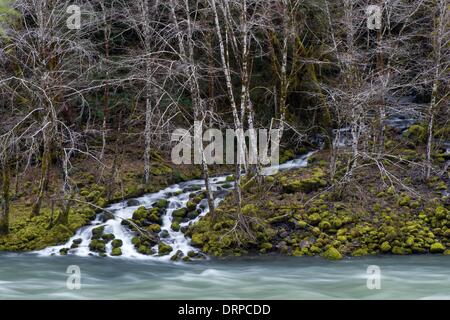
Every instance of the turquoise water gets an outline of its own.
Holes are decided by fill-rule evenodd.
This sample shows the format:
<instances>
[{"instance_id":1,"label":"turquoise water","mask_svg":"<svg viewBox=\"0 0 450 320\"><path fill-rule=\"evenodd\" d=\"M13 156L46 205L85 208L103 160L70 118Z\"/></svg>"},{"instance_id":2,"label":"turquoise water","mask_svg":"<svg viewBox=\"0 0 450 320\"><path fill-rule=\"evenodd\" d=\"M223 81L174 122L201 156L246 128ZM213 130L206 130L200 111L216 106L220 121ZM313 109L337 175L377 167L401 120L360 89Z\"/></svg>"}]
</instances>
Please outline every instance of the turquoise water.
<instances>
[{"instance_id":1,"label":"turquoise water","mask_svg":"<svg viewBox=\"0 0 450 320\"><path fill-rule=\"evenodd\" d=\"M0 299L198 299L450 299L450 256L388 256L353 258L335 262L327 261L317 257L281 257L277 256L203 261L192 263L175 263L160 261L137 260L133 259L66 256L51 256L45 257L32 254L0 254ZM368 290L367 285L367 269L368 265L378 265L381 271L381 289ZM70 274L65 273L69 265L77 265L81 272L81 288L77 290L69 290L65 284Z\"/></svg>"}]
</instances>

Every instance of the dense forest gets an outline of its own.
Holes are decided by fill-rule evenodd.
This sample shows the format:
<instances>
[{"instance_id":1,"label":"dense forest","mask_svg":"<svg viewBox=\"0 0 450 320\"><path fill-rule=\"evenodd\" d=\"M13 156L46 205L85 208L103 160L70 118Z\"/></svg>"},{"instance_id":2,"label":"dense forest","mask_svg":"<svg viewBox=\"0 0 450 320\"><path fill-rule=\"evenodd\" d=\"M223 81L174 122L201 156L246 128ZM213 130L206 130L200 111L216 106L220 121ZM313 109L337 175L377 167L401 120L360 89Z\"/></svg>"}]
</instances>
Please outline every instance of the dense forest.
<instances>
[{"instance_id":1,"label":"dense forest","mask_svg":"<svg viewBox=\"0 0 450 320\"><path fill-rule=\"evenodd\" d=\"M112 218L107 206L193 179L204 179L204 190L193 190L186 206L172 213L172 230L182 232L204 253L217 256L274 253L293 255L320 255L336 260L345 255L432 253L450 253L450 146L449 67L450 58L449 5L446 0L122 0L0 0L0 163L1 173L0 250L30 251L67 242L77 230L102 214L105 221ZM210 164L202 158L199 164L173 164L170 155L177 142L172 133L181 127L193 133L195 121L201 129L238 130L279 129L281 136L279 160L283 163L308 153L308 166L271 175L262 174L264 165L245 160L234 165ZM150 208L141 207L121 225L134 234L133 243L140 254L169 254L173 249L161 230L162 218L168 208L163 198ZM105 244L114 238L100 227L92 231L91 251L106 255ZM221 188L231 190L217 207L217 188L209 181L220 174L229 174ZM196 218L197 204L206 202L209 214L181 229L180 224ZM172 258L189 260L201 254L177 252ZM121 241L114 242L112 255L121 255ZM59 252L65 255L80 244L75 243ZM202 155L209 141L195 145ZM250 134L243 146L246 150L254 136Z\"/></svg>"}]
</instances>

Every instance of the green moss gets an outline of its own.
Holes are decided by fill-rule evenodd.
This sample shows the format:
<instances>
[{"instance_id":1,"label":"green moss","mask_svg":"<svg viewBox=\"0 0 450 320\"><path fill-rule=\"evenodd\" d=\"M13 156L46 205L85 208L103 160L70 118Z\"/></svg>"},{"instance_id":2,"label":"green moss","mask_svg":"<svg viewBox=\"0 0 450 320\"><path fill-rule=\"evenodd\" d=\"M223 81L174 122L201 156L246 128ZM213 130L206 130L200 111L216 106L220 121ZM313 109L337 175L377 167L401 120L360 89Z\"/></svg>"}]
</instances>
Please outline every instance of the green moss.
<instances>
[{"instance_id":1,"label":"green moss","mask_svg":"<svg viewBox=\"0 0 450 320\"><path fill-rule=\"evenodd\" d=\"M252 204L247 204L243 207L242 208L242 212L243 214L248 216L252 216L256 215L258 211L258 207L256 205Z\"/></svg>"},{"instance_id":2,"label":"green moss","mask_svg":"<svg viewBox=\"0 0 450 320\"><path fill-rule=\"evenodd\" d=\"M187 213L187 209L185 208L182 208L175 210L172 212L172 216L178 218L183 218L185 217Z\"/></svg>"},{"instance_id":3,"label":"green moss","mask_svg":"<svg viewBox=\"0 0 450 320\"><path fill-rule=\"evenodd\" d=\"M161 230L161 226L158 224L151 224L148 228L148 230L152 231L150 232L159 233Z\"/></svg>"},{"instance_id":4,"label":"green moss","mask_svg":"<svg viewBox=\"0 0 450 320\"><path fill-rule=\"evenodd\" d=\"M331 224L328 221L324 220L325 221L321 221L319 224L319 228L322 230L327 230L331 228Z\"/></svg>"},{"instance_id":5,"label":"green moss","mask_svg":"<svg viewBox=\"0 0 450 320\"><path fill-rule=\"evenodd\" d=\"M170 245L160 242L158 246L158 254L161 256L167 255L174 250L173 249Z\"/></svg>"},{"instance_id":6,"label":"green moss","mask_svg":"<svg viewBox=\"0 0 450 320\"><path fill-rule=\"evenodd\" d=\"M446 218L449 212L447 209L442 206L438 206L435 211L435 215L437 219L441 220Z\"/></svg>"},{"instance_id":7,"label":"green moss","mask_svg":"<svg viewBox=\"0 0 450 320\"><path fill-rule=\"evenodd\" d=\"M100 237L105 241L108 242L114 239L115 238L114 234L104 234Z\"/></svg>"},{"instance_id":8,"label":"green moss","mask_svg":"<svg viewBox=\"0 0 450 320\"><path fill-rule=\"evenodd\" d=\"M316 225L321 221L321 217L318 213L314 213L308 216L308 220L311 225Z\"/></svg>"},{"instance_id":9,"label":"green moss","mask_svg":"<svg viewBox=\"0 0 450 320\"><path fill-rule=\"evenodd\" d=\"M433 253L443 253L445 250L446 249L444 245L438 242L434 243L430 246L430 252Z\"/></svg>"},{"instance_id":10,"label":"green moss","mask_svg":"<svg viewBox=\"0 0 450 320\"><path fill-rule=\"evenodd\" d=\"M89 248L91 251L103 253L105 252L105 242L101 240L92 240L89 245Z\"/></svg>"},{"instance_id":11,"label":"green moss","mask_svg":"<svg viewBox=\"0 0 450 320\"><path fill-rule=\"evenodd\" d=\"M180 224L177 222L173 222L171 225L171 229L174 231L177 231L177 233L180 229Z\"/></svg>"},{"instance_id":12,"label":"green moss","mask_svg":"<svg viewBox=\"0 0 450 320\"><path fill-rule=\"evenodd\" d=\"M409 206L411 202L411 198L407 195L403 195L399 198L398 203L401 206Z\"/></svg>"},{"instance_id":13,"label":"green moss","mask_svg":"<svg viewBox=\"0 0 450 320\"><path fill-rule=\"evenodd\" d=\"M360 256L364 256L369 255L368 249L366 248L360 248L352 252L352 256L356 256L354 257Z\"/></svg>"},{"instance_id":14,"label":"green moss","mask_svg":"<svg viewBox=\"0 0 450 320\"><path fill-rule=\"evenodd\" d=\"M415 143L425 143L426 141L427 135L427 131L425 127L420 125L413 125L407 129L403 134L404 137Z\"/></svg>"},{"instance_id":15,"label":"green moss","mask_svg":"<svg viewBox=\"0 0 450 320\"><path fill-rule=\"evenodd\" d=\"M102 237L104 230L105 227L103 226L99 226L101 227L97 227L92 230L92 239L98 239Z\"/></svg>"},{"instance_id":16,"label":"green moss","mask_svg":"<svg viewBox=\"0 0 450 320\"><path fill-rule=\"evenodd\" d=\"M167 208L168 204L168 200L164 199L161 199L157 201L154 205L154 207L161 208Z\"/></svg>"},{"instance_id":17,"label":"green moss","mask_svg":"<svg viewBox=\"0 0 450 320\"><path fill-rule=\"evenodd\" d=\"M120 239L114 239L111 244L113 248L117 248L122 247L123 243L124 242Z\"/></svg>"},{"instance_id":18,"label":"green moss","mask_svg":"<svg viewBox=\"0 0 450 320\"><path fill-rule=\"evenodd\" d=\"M196 209L197 205L196 203L192 201L188 201L186 205L187 212L188 211L194 211Z\"/></svg>"},{"instance_id":19,"label":"green moss","mask_svg":"<svg viewBox=\"0 0 450 320\"><path fill-rule=\"evenodd\" d=\"M333 247L331 247L325 251L321 256L329 260L339 260L343 258L342 254L335 248Z\"/></svg>"},{"instance_id":20,"label":"green moss","mask_svg":"<svg viewBox=\"0 0 450 320\"><path fill-rule=\"evenodd\" d=\"M132 218L134 220L140 221L145 219L149 213L147 209L145 207L141 206L133 213Z\"/></svg>"},{"instance_id":21,"label":"green moss","mask_svg":"<svg viewBox=\"0 0 450 320\"><path fill-rule=\"evenodd\" d=\"M117 247L114 247L111 252L111 256L120 256L122 255L122 251L121 248Z\"/></svg>"}]
</instances>

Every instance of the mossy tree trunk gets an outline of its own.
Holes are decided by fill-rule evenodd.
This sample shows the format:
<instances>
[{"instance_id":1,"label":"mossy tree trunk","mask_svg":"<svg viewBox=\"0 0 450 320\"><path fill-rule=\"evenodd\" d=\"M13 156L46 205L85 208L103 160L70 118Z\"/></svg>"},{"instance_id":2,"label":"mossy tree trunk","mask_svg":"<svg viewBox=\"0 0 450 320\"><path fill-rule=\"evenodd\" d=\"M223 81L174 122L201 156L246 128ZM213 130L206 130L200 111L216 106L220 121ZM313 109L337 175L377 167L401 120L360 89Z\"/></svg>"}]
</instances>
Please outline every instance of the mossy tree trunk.
<instances>
[{"instance_id":1,"label":"mossy tree trunk","mask_svg":"<svg viewBox=\"0 0 450 320\"><path fill-rule=\"evenodd\" d=\"M10 168L8 164L4 159L2 167L2 199L3 197L2 205L0 213L0 235L5 235L9 233L9 223L10 201Z\"/></svg>"},{"instance_id":2,"label":"mossy tree trunk","mask_svg":"<svg viewBox=\"0 0 450 320\"><path fill-rule=\"evenodd\" d=\"M32 209L31 215L36 216L40 215L41 208L43 199L48 186L49 176L49 169L51 162L51 138L49 135L49 129L45 128L43 131L44 148L43 148L41 168L41 176L39 182L38 194Z\"/></svg>"}]
</instances>

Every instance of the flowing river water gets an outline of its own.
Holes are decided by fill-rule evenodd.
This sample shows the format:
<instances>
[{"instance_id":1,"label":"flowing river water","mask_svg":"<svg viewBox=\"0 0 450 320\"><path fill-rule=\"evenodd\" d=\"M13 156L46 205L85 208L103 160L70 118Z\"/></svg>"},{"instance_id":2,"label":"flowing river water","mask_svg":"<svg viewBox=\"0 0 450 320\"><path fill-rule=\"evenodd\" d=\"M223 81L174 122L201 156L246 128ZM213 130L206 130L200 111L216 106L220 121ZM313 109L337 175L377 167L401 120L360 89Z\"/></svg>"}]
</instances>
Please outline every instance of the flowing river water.
<instances>
[{"instance_id":1,"label":"flowing river water","mask_svg":"<svg viewBox=\"0 0 450 320\"><path fill-rule=\"evenodd\" d=\"M273 256L219 260L213 259L188 263L124 258L109 258L70 256L38 256L34 254L0 254L0 299L254 299L450 299L450 257L437 255L393 256L380 256L356 258L348 258L335 262L327 261L319 257L289 257ZM81 271L81 286L79 290L69 290L65 284L69 276L66 272L69 265L77 265ZM369 290L367 286L368 273L367 268L371 265L378 265L381 271L380 288Z\"/></svg>"}]
</instances>

